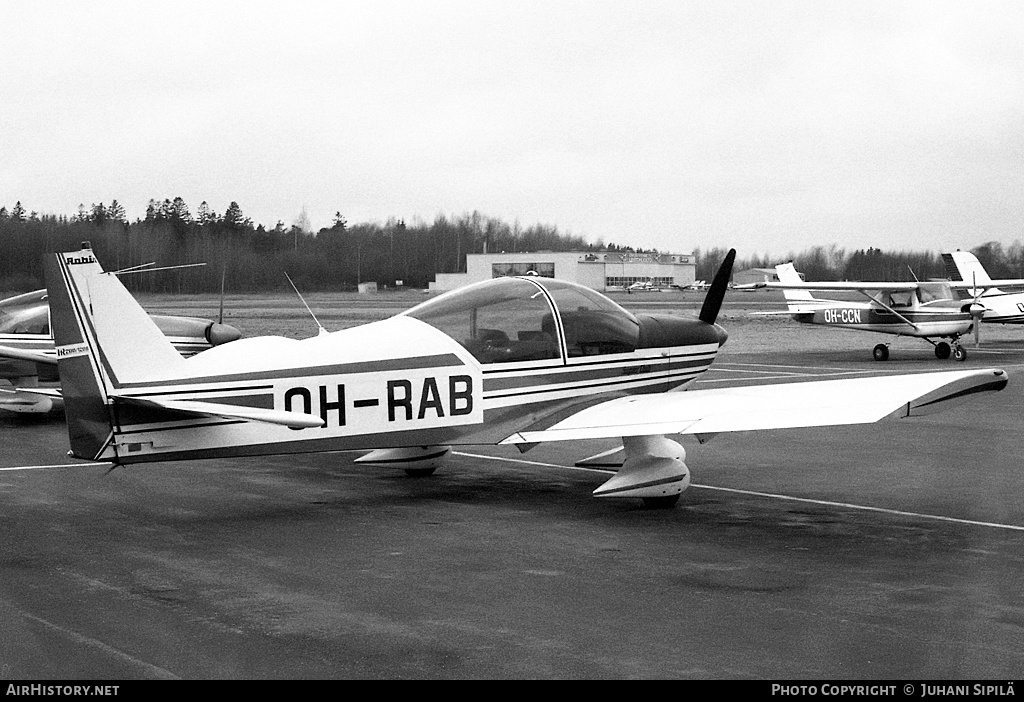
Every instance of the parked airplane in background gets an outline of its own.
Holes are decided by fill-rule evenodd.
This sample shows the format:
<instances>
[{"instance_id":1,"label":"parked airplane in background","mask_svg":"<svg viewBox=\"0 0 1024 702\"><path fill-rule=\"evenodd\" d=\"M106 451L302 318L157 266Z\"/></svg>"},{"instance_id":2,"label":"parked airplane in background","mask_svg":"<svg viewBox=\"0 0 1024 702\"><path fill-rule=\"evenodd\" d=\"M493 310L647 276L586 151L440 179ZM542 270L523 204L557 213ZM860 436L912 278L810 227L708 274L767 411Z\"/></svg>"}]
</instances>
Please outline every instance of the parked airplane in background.
<instances>
[{"instance_id":1,"label":"parked airplane in background","mask_svg":"<svg viewBox=\"0 0 1024 702\"><path fill-rule=\"evenodd\" d=\"M1005 292L999 287L1024 287L1024 279L1000 280L992 280L974 253L964 251L942 253L949 277L953 280L970 284L966 291L984 307L983 321L987 323L1012 324L1024 324L1024 292Z\"/></svg>"},{"instance_id":2,"label":"parked airplane in background","mask_svg":"<svg viewBox=\"0 0 1024 702\"><path fill-rule=\"evenodd\" d=\"M709 285L706 281L702 280L698 280L686 286L681 286L681 289L690 290L695 290L700 291L708 289Z\"/></svg>"},{"instance_id":3,"label":"parked airplane in background","mask_svg":"<svg viewBox=\"0 0 1024 702\"><path fill-rule=\"evenodd\" d=\"M851 379L678 392L709 368L728 334L716 323L736 252L728 253L695 320L664 314L634 315L590 288L545 277L499 277L438 296L392 318L299 341L277 337L245 338L184 360L115 276L104 273L89 250L48 257L45 266L71 449L75 457L117 465L237 456L369 449L361 462L399 466L416 475L431 474L453 445L514 445L525 451L540 441L622 438L621 469L593 492L598 497L638 497L653 506L671 506L691 481L683 447L667 435L692 434L702 441L720 432L862 423L933 412L981 392L1002 390L1008 375L995 369Z\"/></svg>"},{"instance_id":4,"label":"parked airplane in background","mask_svg":"<svg viewBox=\"0 0 1024 702\"><path fill-rule=\"evenodd\" d=\"M0 381L7 381L14 388L38 388L40 382L57 382L57 360L50 328L49 312L46 290L37 290L0 301ZM181 355L189 356L214 346L241 338L240 332L232 326L194 317L151 315L152 319L158 328ZM54 398L21 392L2 392L0 396L0 409L22 413L44 413L51 410Z\"/></svg>"},{"instance_id":5,"label":"parked airplane in background","mask_svg":"<svg viewBox=\"0 0 1024 702\"><path fill-rule=\"evenodd\" d=\"M791 262L775 266L779 282L766 282L764 287L782 289L788 304L788 312L797 322L847 329L921 338L934 346L936 357L943 360L952 356L959 361L965 361L967 354L959 339L973 328L976 332L984 309L974 300L961 301L954 296L951 283L941 281L933 282L804 282ZM854 291L863 295L867 301L851 301L815 298L810 291ZM879 343L873 349L874 360L885 361L889 356L889 343ZM950 339L950 343L933 339Z\"/></svg>"}]
</instances>

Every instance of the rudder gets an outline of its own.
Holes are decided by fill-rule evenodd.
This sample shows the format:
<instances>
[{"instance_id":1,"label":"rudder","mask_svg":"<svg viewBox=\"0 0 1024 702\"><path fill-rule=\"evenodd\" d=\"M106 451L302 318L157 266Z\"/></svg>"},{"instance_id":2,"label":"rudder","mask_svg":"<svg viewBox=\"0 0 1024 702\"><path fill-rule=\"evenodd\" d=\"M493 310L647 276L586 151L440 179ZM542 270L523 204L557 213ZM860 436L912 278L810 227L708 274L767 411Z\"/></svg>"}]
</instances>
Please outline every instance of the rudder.
<instances>
[{"instance_id":1,"label":"rudder","mask_svg":"<svg viewBox=\"0 0 1024 702\"><path fill-rule=\"evenodd\" d=\"M80 297L73 292L72 279L67 271L70 266L81 266L80 272L82 276L101 274L102 269L91 250L84 245L80 252L47 255L44 260L44 272L47 286L51 331L54 338L71 451L74 457L98 461L110 443L112 424L106 389L97 360L88 341L87 310Z\"/></svg>"},{"instance_id":2,"label":"rudder","mask_svg":"<svg viewBox=\"0 0 1024 702\"><path fill-rule=\"evenodd\" d=\"M797 272L793 263L780 264L775 266L776 273L780 283L787 284L802 284L804 282L799 273ZM788 302L793 303L805 302L815 299L809 290L783 289L784 296Z\"/></svg>"}]
</instances>

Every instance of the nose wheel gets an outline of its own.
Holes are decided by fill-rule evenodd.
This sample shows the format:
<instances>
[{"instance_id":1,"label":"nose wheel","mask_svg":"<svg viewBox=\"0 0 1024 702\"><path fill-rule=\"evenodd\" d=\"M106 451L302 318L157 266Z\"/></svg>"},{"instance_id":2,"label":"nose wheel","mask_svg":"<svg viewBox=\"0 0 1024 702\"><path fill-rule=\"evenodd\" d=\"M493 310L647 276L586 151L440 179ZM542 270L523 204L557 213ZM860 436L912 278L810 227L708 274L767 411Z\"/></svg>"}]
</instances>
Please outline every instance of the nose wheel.
<instances>
[{"instance_id":1,"label":"nose wheel","mask_svg":"<svg viewBox=\"0 0 1024 702\"><path fill-rule=\"evenodd\" d=\"M888 360L889 356L889 352L888 345L884 344L877 344L873 349L873 357L875 361L884 361Z\"/></svg>"},{"instance_id":2,"label":"nose wheel","mask_svg":"<svg viewBox=\"0 0 1024 702\"><path fill-rule=\"evenodd\" d=\"M966 350L960 344L958 340L954 340L952 344L941 342L935 344L935 354L938 359L943 360L948 359L951 355L957 361L962 362L966 360L967 355Z\"/></svg>"}]
</instances>

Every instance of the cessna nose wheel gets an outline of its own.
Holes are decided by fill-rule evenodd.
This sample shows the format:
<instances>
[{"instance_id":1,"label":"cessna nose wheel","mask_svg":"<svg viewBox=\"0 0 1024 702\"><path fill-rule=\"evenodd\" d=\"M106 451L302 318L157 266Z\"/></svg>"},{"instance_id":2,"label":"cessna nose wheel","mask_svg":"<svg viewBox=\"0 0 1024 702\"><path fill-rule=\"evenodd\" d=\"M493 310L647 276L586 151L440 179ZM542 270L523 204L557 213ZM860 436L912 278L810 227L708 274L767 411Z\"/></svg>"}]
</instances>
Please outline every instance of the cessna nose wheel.
<instances>
[{"instance_id":1,"label":"cessna nose wheel","mask_svg":"<svg viewBox=\"0 0 1024 702\"><path fill-rule=\"evenodd\" d=\"M887 344L877 344L873 349L873 356L874 360L879 361L884 361L888 360L889 356L889 350Z\"/></svg>"}]
</instances>

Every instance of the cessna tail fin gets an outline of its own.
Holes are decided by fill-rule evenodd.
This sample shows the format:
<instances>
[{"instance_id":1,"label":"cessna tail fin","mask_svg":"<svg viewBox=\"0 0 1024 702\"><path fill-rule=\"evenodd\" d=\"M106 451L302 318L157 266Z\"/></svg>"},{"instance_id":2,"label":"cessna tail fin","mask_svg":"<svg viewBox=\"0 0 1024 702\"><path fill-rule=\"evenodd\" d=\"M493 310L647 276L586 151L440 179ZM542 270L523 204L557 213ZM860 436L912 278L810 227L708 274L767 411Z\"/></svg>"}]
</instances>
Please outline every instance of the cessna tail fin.
<instances>
[{"instance_id":1,"label":"cessna tail fin","mask_svg":"<svg viewBox=\"0 0 1024 702\"><path fill-rule=\"evenodd\" d=\"M967 282L980 287L987 287L992 283L992 279L974 254L966 251L943 252L942 256L948 276L951 280ZM997 294L1002 292L995 288L988 288L987 294Z\"/></svg>"},{"instance_id":2,"label":"cessna tail fin","mask_svg":"<svg viewBox=\"0 0 1024 702\"><path fill-rule=\"evenodd\" d=\"M86 241L80 251L47 256L44 265L50 307L51 325L57 356L72 456L98 461L108 445L112 430L112 417L109 396L126 383L141 381L166 372L185 362L147 314L115 276L104 271Z\"/></svg>"},{"instance_id":3,"label":"cessna tail fin","mask_svg":"<svg viewBox=\"0 0 1024 702\"><path fill-rule=\"evenodd\" d=\"M775 267L776 273L780 283L787 284L803 284L803 280L792 262L780 264ZM795 307L800 307L799 303L815 299L810 291L806 290L784 289L783 292L791 310Z\"/></svg>"}]
</instances>

